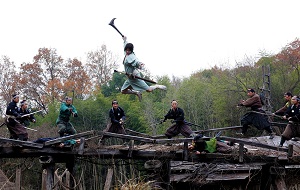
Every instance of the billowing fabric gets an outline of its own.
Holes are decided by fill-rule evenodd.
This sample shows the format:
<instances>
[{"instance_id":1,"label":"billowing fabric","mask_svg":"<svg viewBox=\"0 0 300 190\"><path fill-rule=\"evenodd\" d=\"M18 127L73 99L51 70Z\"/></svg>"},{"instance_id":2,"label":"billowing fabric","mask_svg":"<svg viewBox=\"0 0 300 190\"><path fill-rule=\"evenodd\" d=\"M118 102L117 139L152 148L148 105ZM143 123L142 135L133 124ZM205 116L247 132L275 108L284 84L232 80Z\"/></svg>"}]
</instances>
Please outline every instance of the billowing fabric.
<instances>
[{"instance_id":1,"label":"billowing fabric","mask_svg":"<svg viewBox=\"0 0 300 190\"><path fill-rule=\"evenodd\" d=\"M247 112L241 119L241 124L243 127L241 132L245 134L249 126L249 125L253 125L255 127L260 130L264 130L263 129L269 132L270 133L272 133L270 121L269 123L268 116L257 113L251 112ZM257 110L258 112L265 113L263 110Z\"/></svg>"},{"instance_id":2,"label":"billowing fabric","mask_svg":"<svg viewBox=\"0 0 300 190\"><path fill-rule=\"evenodd\" d=\"M129 55L126 55L126 52L123 53L125 53L125 57L123 61L124 68L126 73L131 74L133 74L140 77L140 74L137 69L141 68L140 62L139 61L135 54L133 52ZM148 89L149 87L146 83L146 82L140 79L132 78L128 77L128 78L124 83L121 89L122 91L129 88L137 91L144 91ZM125 40L124 44L124 48L125 47L127 43Z\"/></svg>"},{"instance_id":3,"label":"billowing fabric","mask_svg":"<svg viewBox=\"0 0 300 190\"><path fill-rule=\"evenodd\" d=\"M174 124L168 128L165 134L168 138L171 138L178 135L180 133L185 137L191 137L191 136L193 133L193 131L191 130L189 126L184 123L180 124Z\"/></svg>"},{"instance_id":4,"label":"billowing fabric","mask_svg":"<svg viewBox=\"0 0 300 190\"><path fill-rule=\"evenodd\" d=\"M294 137L300 137L300 123L289 123L286 127L283 133L282 132L282 136L286 138L286 140L289 140Z\"/></svg>"}]
</instances>

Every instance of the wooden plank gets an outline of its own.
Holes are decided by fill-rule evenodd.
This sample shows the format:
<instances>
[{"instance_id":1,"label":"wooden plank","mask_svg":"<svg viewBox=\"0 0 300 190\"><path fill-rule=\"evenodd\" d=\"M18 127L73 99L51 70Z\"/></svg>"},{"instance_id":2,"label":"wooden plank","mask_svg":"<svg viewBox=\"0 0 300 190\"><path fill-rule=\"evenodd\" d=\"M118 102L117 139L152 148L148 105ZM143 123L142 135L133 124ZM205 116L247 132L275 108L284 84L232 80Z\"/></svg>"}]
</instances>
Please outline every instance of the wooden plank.
<instances>
[{"instance_id":1,"label":"wooden plank","mask_svg":"<svg viewBox=\"0 0 300 190\"><path fill-rule=\"evenodd\" d=\"M111 185L112 178L113 174L113 169L112 168L108 168L108 170L105 183L104 188L104 190L109 190Z\"/></svg>"},{"instance_id":2,"label":"wooden plank","mask_svg":"<svg viewBox=\"0 0 300 190\"><path fill-rule=\"evenodd\" d=\"M26 147L37 148L43 148L43 144L36 143L28 141L24 141L12 139L9 139L0 137L0 142L4 142L13 144L14 145L18 145Z\"/></svg>"},{"instance_id":3,"label":"wooden plank","mask_svg":"<svg viewBox=\"0 0 300 190\"><path fill-rule=\"evenodd\" d=\"M130 140L129 143L129 147L127 157L131 158L132 157L132 153L134 146L134 140Z\"/></svg>"},{"instance_id":4,"label":"wooden plank","mask_svg":"<svg viewBox=\"0 0 300 190\"><path fill-rule=\"evenodd\" d=\"M243 162L244 158L243 160L244 150L244 144L243 143L239 143L239 162L242 163L243 163Z\"/></svg>"},{"instance_id":5,"label":"wooden plank","mask_svg":"<svg viewBox=\"0 0 300 190\"><path fill-rule=\"evenodd\" d=\"M154 141L154 139L150 138L142 137L134 136L130 135L120 134L108 132L98 132L99 135L109 136L112 137L124 139L133 140L149 143L153 143Z\"/></svg>"},{"instance_id":6,"label":"wooden plank","mask_svg":"<svg viewBox=\"0 0 300 190\"><path fill-rule=\"evenodd\" d=\"M16 170L16 179L15 180L16 190L21 190L21 170L22 169L18 168Z\"/></svg>"},{"instance_id":7,"label":"wooden plank","mask_svg":"<svg viewBox=\"0 0 300 190\"><path fill-rule=\"evenodd\" d=\"M158 144L173 143L177 143L188 142L192 142L193 138L175 138L173 139L156 139L154 143Z\"/></svg>"},{"instance_id":8,"label":"wooden plank","mask_svg":"<svg viewBox=\"0 0 300 190\"><path fill-rule=\"evenodd\" d=\"M126 128L125 131L126 131L135 135L148 138L152 138L153 137L147 134L142 133L134 131L135 130L131 130Z\"/></svg>"},{"instance_id":9,"label":"wooden plank","mask_svg":"<svg viewBox=\"0 0 300 190\"><path fill-rule=\"evenodd\" d=\"M226 130L239 129L243 127L241 126L232 126L230 127L216 128L202 130L194 131L196 133L208 132L213 131L219 131Z\"/></svg>"},{"instance_id":10,"label":"wooden plank","mask_svg":"<svg viewBox=\"0 0 300 190\"><path fill-rule=\"evenodd\" d=\"M208 181L224 181L239 180L243 180L249 177L250 175L250 173L240 173L236 174L213 174L207 175L209 176L205 179Z\"/></svg>"},{"instance_id":11,"label":"wooden plank","mask_svg":"<svg viewBox=\"0 0 300 190\"><path fill-rule=\"evenodd\" d=\"M183 160L186 161L188 160L188 152L189 154L188 146L188 142L184 142L184 146L183 155Z\"/></svg>"},{"instance_id":12,"label":"wooden plank","mask_svg":"<svg viewBox=\"0 0 300 190\"><path fill-rule=\"evenodd\" d=\"M283 147L272 146L270 145L254 142L250 142L246 140L245 140L231 137L221 136L216 138L219 140L225 140L230 141L234 143L242 143L253 146L275 150L279 151L288 152L288 149Z\"/></svg>"},{"instance_id":13,"label":"wooden plank","mask_svg":"<svg viewBox=\"0 0 300 190\"><path fill-rule=\"evenodd\" d=\"M64 141L72 139L76 139L82 137L91 135L95 134L94 133L93 129L92 131L90 131L79 133L72 135L62 137L51 140L44 142L44 146L48 146L64 142Z\"/></svg>"},{"instance_id":14,"label":"wooden plank","mask_svg":"<svg viewBox=\"0 0 300 190\"><path fill-rule=\"evenodd\" d=\"M80 155L82 155L84 151L85 142L85 138L81 137L80 139L80 143L78 153Z\"/></svg>"}]
</instances>

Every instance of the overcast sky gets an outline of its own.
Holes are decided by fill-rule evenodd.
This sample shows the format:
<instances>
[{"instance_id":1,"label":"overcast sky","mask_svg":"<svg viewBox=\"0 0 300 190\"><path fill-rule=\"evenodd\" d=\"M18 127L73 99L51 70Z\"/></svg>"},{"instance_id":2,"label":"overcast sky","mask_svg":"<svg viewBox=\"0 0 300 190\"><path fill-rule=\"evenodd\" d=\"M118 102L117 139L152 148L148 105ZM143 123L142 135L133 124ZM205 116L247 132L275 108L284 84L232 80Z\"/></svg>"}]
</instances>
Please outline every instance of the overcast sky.
<instances>
[{"instance_id":1,"label":"overcast sky","mask_svg":"<svg viewBox=\"0 0 300 190\"><path fill-rule=\"evenodd\" d=\"M103 44L120 58L120 70L122 70L123 46L121 36L108 24L112 18L116 18L115 25L135 46L135 52L140 61L144 62L151 74L159 76L166 75L170 76L187 77L194 72L217 65L225 65L234 66L236 62L241 61L245 56L257 57L262 50L268 53L277 53L286 45L300 36L299 11L300 1L294 0L288 1L276 0L212 0L208 1L194 0L153 0L149 1L137 0L105 0L53 0L49 1L41 0L14 0L6 1L2 0L0 4L0 18L1 22L0 39L0 56L6 55L18 65L24 62L31 62L34 56L38 53L38 49L44 47L57 49L57 53L65 59L76 58L84 62L86 57L86 53L100 48Z\"/></svg>"}]
</instances>

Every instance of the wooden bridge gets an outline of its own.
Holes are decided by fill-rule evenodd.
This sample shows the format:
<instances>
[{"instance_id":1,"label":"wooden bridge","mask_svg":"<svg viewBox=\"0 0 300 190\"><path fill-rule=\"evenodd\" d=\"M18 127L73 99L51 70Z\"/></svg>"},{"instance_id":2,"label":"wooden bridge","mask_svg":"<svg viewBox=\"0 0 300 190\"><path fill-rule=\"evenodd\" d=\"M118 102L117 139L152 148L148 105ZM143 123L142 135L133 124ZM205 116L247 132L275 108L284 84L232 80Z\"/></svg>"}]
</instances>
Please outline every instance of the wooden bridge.
<instances>
[{"instance_id":1,"label":"wooden bridge","mask_svg":"<svg viewBox=\"0 0 300 190\"><path fill-rule=\"evenodd\" d=\"M56 163L66 163L66 167L72 175L75 164L75 158L81 157L84 158L95 157L101 159L126 159L145 160L145 167L151 173L156 175L155 180L159 181L159 185L165 189L169 189L171 185L173 189L179 189L189 184L190 189L198 189L195 187L204 187L218 185L242 188L249 187L263 187L271 179L264 177L259 178L258 176L273 176L270 185L279 189L293 186L292 182L286 182L281 176L300 168L300 147L298 142L288 141L286 147L278 147L280 137L278 136L271 140L266 136L254 138L236 138L224 136L217 137L218 140L225 140L235 143L233 152L229 154L213 153L209 153L197 155L188 150L188 145L192 140L192 138L183 138L165 139L164 136L152 136L127 129L127 135L105 132L89 131L69 136L52 139L41 144L27 141L26 142L4 138L0 138L0 158L20 158L37 157L45 171L43 189L49 190L54 188L55 180L54 175ZM92 141L98 141L103 135L116 138L128 140L126 145L118 145L108 146L89 143ZM57 145L71 139L81 139L78 145L67 147L60 147ZM111 172L107 172L106 189L109 189L112 176ZM172 146L166 146L166 143L172 143ZM233 181L238 181L238 183L228 183Z\"/></svg>"}]
</instances>

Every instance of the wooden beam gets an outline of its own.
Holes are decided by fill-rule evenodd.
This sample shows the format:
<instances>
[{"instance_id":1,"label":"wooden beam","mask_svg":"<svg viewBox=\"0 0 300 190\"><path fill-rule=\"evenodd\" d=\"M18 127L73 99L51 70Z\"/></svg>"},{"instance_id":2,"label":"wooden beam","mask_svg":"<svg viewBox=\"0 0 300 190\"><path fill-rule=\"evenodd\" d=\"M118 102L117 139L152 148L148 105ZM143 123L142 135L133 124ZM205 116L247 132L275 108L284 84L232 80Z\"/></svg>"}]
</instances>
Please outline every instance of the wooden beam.
<instances>
[{"instance_id":1,"label":"wooden beam","mask_svg":"<svg viewBox=\"0 0 300 190\"><path fill-rule=\"evenodd\" d=\"M124 139L133 140L149 143L153 143L154 141L154 139L150 138L142 137L134 136L130 135L120 134L108 132L98 132L99 135L108 136L118 138Z\"/></svg>"},{"instance_id":2,"label":"wooden beam","mask_svg":"<svg viewBox=\"0 0 300 190\"><path fill-rule=\"evenodd\" d=\"M94 134L94 133L93 129L92 131L90 131L79 133L72 135L62 137L53 139L54 140L51 140L44 142L44 146L48 146L56 144L61 143L67 140L80 138L81 137L92 135Z\"/></svg>"},{"instance_id":3,"label":"wooden beam","mask_svg":"<svg viewBox=\"0 0 300 190\"><path fill-rule=\"evenodd\" d=\"M173 143L177 143L188 142L192 142L193 138L175 138L173 139L156 139L154 143L158 144Z\"/></svg>"},{"instance_id":4,"label":"wooden beam","mask_svg":"<svg viewBox=\"0 0 300 190\"><path fill-rule=\"evenodd\" d=\"M0 142L4 142L13 144L14 145L18 145L26 147L37 148L43 148L43 144L36 143L28 141L24 141L12 139L9 139L0 137Z\"/></svg>"},{"instance_id":5,"label":"wooden beam","mask_svg":"<svg viewBox=\"0 0 300 190\"><path fill-rule=\"evenodd\" d=\"M218 140L225 140L230 141L236 143L242 143L252 146L258 147L265 148L273 150L281 151L286 152L288 152L288 149L286 148L274 146L269 145L255 142L252 142L238 138L229 137L223 136L217 137Z\"/></svg>"},{"instance_id":6,"label":"wooden beam","mask_svg":"<svg viewBox=\"0 0 300 190\"><path fill-rule=\"evenodd\" d=\"M80 139L80 143L78 153L80 155L82 155L84 151L85 142L85 138L81 137Z\"/></svg>"},{"instance_id":7,"label":"wooden beam","mask_svg":"<svg viewBox=\"0 0 300 190\"><path fill-rule=\"evenodd\" d=\"M130 140L129 143L129 147L127 156L130 158L132 157L132 153L134 146L134 140Z\"/></svg>"},{"instance_id":8,"label":"wooden beam","mask_svg":"<svg viewBox=\"0 0 300 190\"><path fill-rule=\"evenodd\" d=\"M183 155L183 160L186 161L188 160L188 152L189 154L188 147L188 142L184 142L184 146Z\"/></svg>"},{"instance_id":9,"label":"wooden beam","mask_svg":"<svg viewBox=\"0 0 300 190\"><path fill-rule=\"evenodd\" d=\"M241 126L232 126L230 127L216 128L202 130L194 131L196 133L208 132L213 131L219 131L226 130L239 129L243 127Z\"/></svg>"},{"instance_id":10,"label":"wooden beam","mask_svg":"<svg viewBox=\"0 0 300 190\"><path fill-rule=\"evenodd\" d=\"M106 179L104 187L104 190L109 190L111 185L112 178L113 174L113 169L112 168L108 168Z\"/></svg>"},{"instance_id":11,"label":"wooden beam","mask_svg":"<svg viewBox=\"0 0 300 190\"><path fill-rule=\"evenodd\" d=\"M16 172L15 185L17 190L21 190L21 170L22 169L18 168L17 167Z\"/></svg>"},{"instance_id":12,"label":"wooden beam","mask_svg":"<svg viewBox=\"0 0 300 190\"><path fill-rule=\"evenodd\" d=\"M152 138L152 136L147 134L142 133L134 131L135 130L128 129L126 128L125 130L130 133L135 135L148 138Z\"/></svg>"},{"instance_id":13,"label":"wooden beam","mask_svg":"<svg viewBox=\"0 0 300 190\"><path fill-rule=\"evenodd\" d=\"M244 150L244 144L243 143L239 143L239 163L243 163L243 162L244 158L243 160Z\"/></svg>"}]
</instances>

